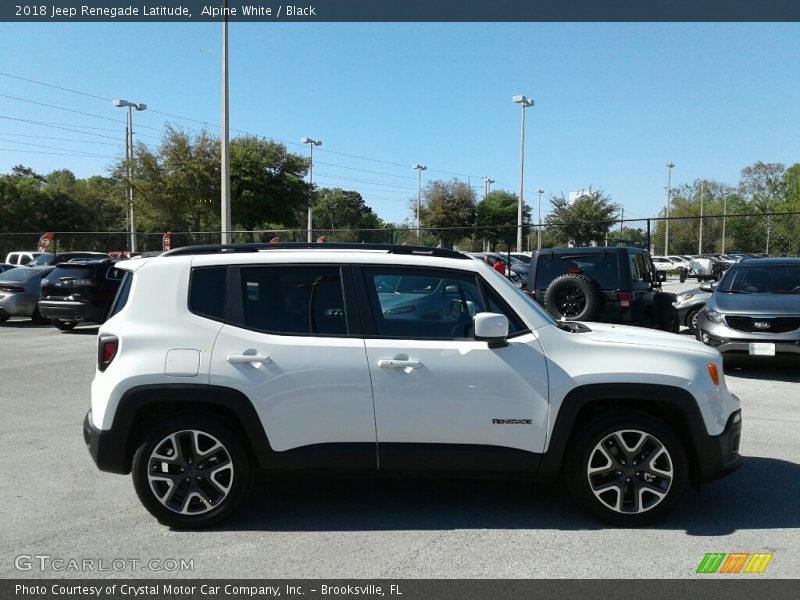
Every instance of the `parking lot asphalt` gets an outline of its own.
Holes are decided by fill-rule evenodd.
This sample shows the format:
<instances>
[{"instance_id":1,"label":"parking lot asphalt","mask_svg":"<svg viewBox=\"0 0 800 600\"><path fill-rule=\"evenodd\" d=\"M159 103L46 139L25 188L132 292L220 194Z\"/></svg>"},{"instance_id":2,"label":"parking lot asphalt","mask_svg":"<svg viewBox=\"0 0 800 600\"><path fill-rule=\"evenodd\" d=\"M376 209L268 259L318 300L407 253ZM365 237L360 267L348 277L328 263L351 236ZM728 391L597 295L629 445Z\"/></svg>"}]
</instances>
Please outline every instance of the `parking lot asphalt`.
<instances>
[{"instance_id":1,"label":"parking lot asphalt","mask_svg":"<svg viewBox=\"0 0 800 600\"><path fill-rule=\"evenodd\" d=\"M741 469L724 480L688 490L676 511L659 525L639 530L612 529L586 515L559 485L535 487L526 483L494 481L260 481L246 505L219 530L178 532L159 525L138 502L129 477L98 472L84 445L80 426L88 408L90 384L94 371L97 327L82 326L69 333L14 318L0 327L0 426L3 451L0 455L0 577L74 577L415 578L694 578L698 564L707 552L772 552L774 557L761 578L796 577L800 569L800 394L798 362L782 360L726 364L728 386L743 400L744 427L741 450L746 459ZM92 565L107 571L40 570L41 559L17 559L20 555L96 561ZM193 570L150 570L140 561L154 560L192 561Z\"/></svg>"}]
</instances>

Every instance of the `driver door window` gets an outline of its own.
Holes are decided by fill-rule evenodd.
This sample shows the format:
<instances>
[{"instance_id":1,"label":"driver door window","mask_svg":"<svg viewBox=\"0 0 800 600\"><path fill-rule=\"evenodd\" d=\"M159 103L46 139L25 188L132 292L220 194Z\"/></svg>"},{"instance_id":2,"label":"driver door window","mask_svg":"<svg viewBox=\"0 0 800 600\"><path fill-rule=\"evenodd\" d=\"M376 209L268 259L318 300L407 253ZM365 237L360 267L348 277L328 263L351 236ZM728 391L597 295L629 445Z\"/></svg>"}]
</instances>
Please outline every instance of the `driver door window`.
<instances>
[{"instance_id":1,"label":"driver door window","mask_svg":"<svg viewBox=\"0 0 800 600\"><path fill-rule=\"evenodd\" d=\"M475 275L450 271L411 269L377 268L364 268L363 276L376 330L375 334L383 338L422 339L472 339L472 320L475 314L487 311Z\"/></svg>"}]
</instances>

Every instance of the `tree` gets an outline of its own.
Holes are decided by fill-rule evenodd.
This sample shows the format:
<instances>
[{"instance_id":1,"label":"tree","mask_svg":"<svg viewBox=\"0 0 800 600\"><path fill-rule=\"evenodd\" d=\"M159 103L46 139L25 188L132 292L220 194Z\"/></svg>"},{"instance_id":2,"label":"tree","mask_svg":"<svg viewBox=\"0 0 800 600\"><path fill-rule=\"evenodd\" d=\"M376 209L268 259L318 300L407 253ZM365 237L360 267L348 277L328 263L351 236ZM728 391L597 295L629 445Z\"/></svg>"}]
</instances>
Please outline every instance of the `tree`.
<instances>
[{"instance_id":1,"label":"tree","mask_svg":"<svg viewBox=\"0 0 800 600\"><path fill-rule=\"evenodd\" d=\"M500 241L510 243L516 239L516 228L518 216L518 197L510 192L499 190L490 192L478 205L477 209L475 223L480 228L479 235L489 241L490 247L493 251ZM529 228L531 209L526 203L523 207L523 222L526 226L525 234Z\"/></svg>"},{"instance_id":2,"label":"tree","mask_svg":"<svg viewBox=\"0 0 800 600\"><path fill-rule=\"evenodd\" d=\"M218 141L203 131L193 136L167 124L160 146L153 151L141 143L136 146L133 181L137 229L156 231L194 231L219 229L219 184L220 178ZM120 161L115 171L116 178L124 182L127 176L125 161Z\"/></svg>"},{"instance_id":3,"label":"tree","mask_svg":"<svg viewBox=\"0 0 800 600\"><path fill-rule=\"evenodd\" d=\"M308 159L288 152L283 144L253 136L235 137L231 142L231 198L233 218L238 227L247 230L271 228L269 224L293 227L300 223L309 202L309 190L304 178L308 169Z\"/></svg>"},{"instance_id":4,"label":"tree","mask_svg":"<svg viewBox=\"0 0 800 600\"><path fill-rule=\"evenodd\" d=\"M317 229L326 229L339 230L326 235L329 241L354 241L375 242L388 241L388 235L383 231L369 231L373 230L383 230L384 223L365 202L360 194L354 191L346 191L339 188L322 188L315 193L314 208L314 224Z\"/></svg>"},{"instance_id":5,"label":"tree","mask_svg":"<svg viewBox=\"0 0 800 600\"><path fill-rule=\"evenodd\" d=\"M424 196L420 214L421 221L426 228L431 228L437 230L429 233L436 237L442 245L450 247L469 234L468 228L472 227L475 223L476 209L475 195L473 190L464 183L457 180L453 180L448 182L438 181L431 182L424 191Z\"/></svg>"},{"instance_id":6,"label":"tree","mask_svg":"<svg viewBox=\"0 0 800 600\"><path fill-rule=\"evenodd\" d=\"M561 244L571 243L577 246L585 246L593 243L603 244L612 226L619 208L611 199L600 190L593 191L590 187L588 192L580 196L572 203L563 197L552 196L551 201L553 209L546 219L550 235Z\"/></svg>"}]
</instances>

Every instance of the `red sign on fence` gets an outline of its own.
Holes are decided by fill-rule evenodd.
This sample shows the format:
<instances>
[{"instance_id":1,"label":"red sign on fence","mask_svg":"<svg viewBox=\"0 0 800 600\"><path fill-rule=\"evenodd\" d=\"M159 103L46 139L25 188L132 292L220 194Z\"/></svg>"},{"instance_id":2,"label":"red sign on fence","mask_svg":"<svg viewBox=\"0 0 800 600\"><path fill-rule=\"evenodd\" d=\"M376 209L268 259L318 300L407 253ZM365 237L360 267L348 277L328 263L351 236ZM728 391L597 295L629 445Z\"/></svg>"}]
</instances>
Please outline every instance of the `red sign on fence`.
<instances>
[{"instance_id":1,"label":"red sign on fence","mask_svg":"<svg viewBox=\"0 0 800 600\"><path fill-rule=\"evenodd\" d=\"M163 235L162 240L162 250L166 252L170 250L171 248L171 239L172 235L171 232L167 232Z\"/></svg>"},{"instance_id":2,"label":"red sign on fence","mask_svg":"<svg viewBox=\"0 0 800 600\"><path fill-rule=\"evenodd\" d=\"M50 244L54 238L54 232L48 232L43 234L39 240L37 247L37 251L42 252L47 251Z\"/></svg>"}]
</instances>

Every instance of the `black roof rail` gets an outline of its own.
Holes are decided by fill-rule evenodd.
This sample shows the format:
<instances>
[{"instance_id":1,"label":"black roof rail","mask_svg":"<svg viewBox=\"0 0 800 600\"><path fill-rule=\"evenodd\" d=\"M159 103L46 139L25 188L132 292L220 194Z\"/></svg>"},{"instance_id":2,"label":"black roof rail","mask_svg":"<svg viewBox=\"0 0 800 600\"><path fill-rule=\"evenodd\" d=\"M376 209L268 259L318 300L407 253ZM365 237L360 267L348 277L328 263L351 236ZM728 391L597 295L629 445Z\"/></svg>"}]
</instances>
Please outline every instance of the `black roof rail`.
<instances>
[{"instance_id":1,"label":"black roof rail","mask_svg":"<svg viewBox=\"0 0 800 600\"><path fill-rule=\"evenodd\" d=\"M450 249L411 245L364 243L340 243L336 242L312 243L304 242L286 243L275 243L214 244L189 246L177 248L165 252L160 256L175 256L224 253L237 253L256 252L266 250L289 249L312 249L375 250L384 251L391 254L414 255L419 255L470 260L470 257L460 252Z\"/></svg>"}]
</instances>

